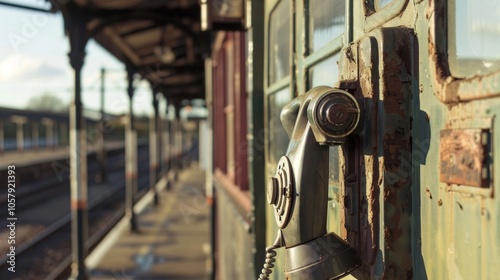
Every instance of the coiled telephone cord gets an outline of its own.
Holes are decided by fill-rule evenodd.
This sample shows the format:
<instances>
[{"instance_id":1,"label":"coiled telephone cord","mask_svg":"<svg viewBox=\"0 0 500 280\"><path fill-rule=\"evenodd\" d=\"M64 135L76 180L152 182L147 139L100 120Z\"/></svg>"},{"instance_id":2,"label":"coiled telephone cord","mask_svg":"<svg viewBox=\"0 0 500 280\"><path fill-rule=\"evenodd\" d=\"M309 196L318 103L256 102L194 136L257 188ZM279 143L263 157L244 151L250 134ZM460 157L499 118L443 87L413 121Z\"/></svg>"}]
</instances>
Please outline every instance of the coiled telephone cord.
<instances>
[{"instance_id":1,"label":"coiled telephone cord","mask_svg":"<svg viewBox=\"0 0 500 280\"><path fill-rule=\"evenodd\" d=\"M269 280L269 276L270 276L272 272L272 268L274 267L274 262L276 261L275 257L277 254L275 250L275 249L279 248L283 246L282 241L282 235L280 230L279 229L277 238L273 245L271 246L266 247L266 259L261 273L258 279L259 280Z\"/></svg>"}]
</instances>

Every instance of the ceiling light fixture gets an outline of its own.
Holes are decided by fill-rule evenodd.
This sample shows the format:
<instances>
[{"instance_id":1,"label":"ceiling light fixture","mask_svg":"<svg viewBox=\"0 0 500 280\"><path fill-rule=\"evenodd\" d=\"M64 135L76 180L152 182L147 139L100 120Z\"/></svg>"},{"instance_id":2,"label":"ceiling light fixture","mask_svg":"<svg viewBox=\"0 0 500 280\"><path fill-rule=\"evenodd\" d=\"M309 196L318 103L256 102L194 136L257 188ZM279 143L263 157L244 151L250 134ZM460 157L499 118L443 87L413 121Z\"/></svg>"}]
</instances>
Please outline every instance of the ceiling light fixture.
<instances>
[{"instance_id":1,"label":"ceiling light fixture","mask_svg":"<svg viewBox=\"0 0 500 280\"><path fill-rule=\"evenodd\" d=\"M161 36L159 45L157 46L153 49L155 56L163 63L167 64L171 63L176 59L175 54L172 49L172 48L166 45L166 37L168 25L164 25L166 26L163 28Z\"/></svg>"},{"instance_id":2,"label":"ceiling light fixture","mask_svg":"<svg viewBox=\"0 0 500 280\"><path fill-rule=\"evenodd\" d=\"M160 59L161 62L167 64L171 63L176 59L175 54L171 48L167 46L156 46L154 49L154 53L158 59Z\"/></svg>"}]
</instances>

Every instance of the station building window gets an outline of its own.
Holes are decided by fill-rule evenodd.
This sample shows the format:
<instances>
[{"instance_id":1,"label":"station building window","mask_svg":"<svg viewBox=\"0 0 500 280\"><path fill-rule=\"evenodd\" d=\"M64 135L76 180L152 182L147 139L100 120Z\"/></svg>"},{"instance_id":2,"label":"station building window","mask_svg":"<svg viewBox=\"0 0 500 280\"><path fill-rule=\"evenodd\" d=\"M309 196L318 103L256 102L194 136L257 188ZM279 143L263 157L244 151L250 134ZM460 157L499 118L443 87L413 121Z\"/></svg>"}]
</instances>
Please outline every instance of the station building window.
<instances>
[{"instance_id":1,"label":"station building window","mask_svg":"<svg viewBox=\"0 0 500 280\"><path fill-rule=\"evenodd\" d=\"M281 109L291 100L290 92L288 88L284 88L272 94L270 94L268 99L269 109L268 113L269 119L269 147L270 151L269 156L269 160L273 166L277 164L281 156L285 154L286 152L289 140L287 135L281 123L280 116Z\"/></svg>"},{"instance_id":2,"label":"station building window","mask_svg":"<svg viewBox=\"0 0 500 280\"><path fill-rule=\"evenodd\" d=\"M318 0L309 0L309 23L308 25L310 37L308 41L308 46L311 53L318 50L329 43L335 38L343 34L345 29L345 0L326 1Z\"/></svg>"},{"instance_id":3,"label":"station building window","mask_svg":"<svg viewBox=\"0 0 500 280\"><path fill-rule=\"evenodd\" d=\"M333 86L334 83L337 82L339 73L338 71L338 67L337 63L339 59L339 53L336 54L318 63L310 68L308 72L309 79L311 87L322 85L326 85Z\"/></svg>"},{"instance_id":4,"label":"station building window","mask_svg":"<svg viewBox=\"0 0 500 280\"><path fill-rule=\"evenodd\" d=\"M292 44L290 30L290 25L291 21L290 14L290 0L281 0L271 15L270 23L269 42L270 40L269 55L269 84L272 84L280 80L289 75L290 71L290 49Z\"/></svg>"},{"instance_id":5,"label":"station building window","mask_svg":"<svg viewBox=\"0 0 500 280\"><path fill-rule=\"evenodd\" d=\"M291 10L292 1L288 0L281 0L276 5L270 16L269 25L268 68L269 70L268 78L267 103L267 141L268 155L267 157L270 168L274 169L281 156L285 154L289 140L287 135L281 123L280 114L282 109L292 98L292 94L290 90L291 58L292 43Z\"/></svg>"}]
</instances>

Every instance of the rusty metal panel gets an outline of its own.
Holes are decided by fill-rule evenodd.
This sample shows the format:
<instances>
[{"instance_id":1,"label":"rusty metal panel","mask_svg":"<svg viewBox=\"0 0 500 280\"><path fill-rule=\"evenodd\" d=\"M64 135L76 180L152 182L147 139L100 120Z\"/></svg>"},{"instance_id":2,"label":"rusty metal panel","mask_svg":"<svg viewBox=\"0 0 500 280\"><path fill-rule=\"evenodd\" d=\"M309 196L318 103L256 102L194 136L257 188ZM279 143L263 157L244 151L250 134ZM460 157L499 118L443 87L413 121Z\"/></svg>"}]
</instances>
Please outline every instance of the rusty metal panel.
<instances>
[{"instance_id":1,"label":"rusty metal panel","mask_svg":"<svg viewBox=\"0 0 500 280\"><path fill-rule=\"evenodd\" d=\"M440 141L439 145L440 153L440 181L451 184L455 184L479 187L486 187L489 185L487 155L488 151L487 147L488 141L488 131L481 129L445 129L440 131Z\"/></svg>"},{"instance_id":2,"label":"rusty metal panel","mask_svg":"<svg viewBox=\"0 0 500 280\"><path fill-rule=\"evenodd\" d=\"M412 156L412 140L414 136L412 129L412 106L416 84L414 48L415 37L412 30L401 28L388 28L379 30L375 33L380 40L379 61L381 66L380 97L383 103L379 109L379 118L381 127L379 133L382 143L380 149L384 158L380 163L383 180L379 191L384 198L381 207L383 222L380 226L380 247L384 254L383 260L384 264L383 278L390 279L406 279L411 278L413 267L411 255L411 216L412 202L411 191L413 183L412 172L413 167Z\"/></svg>"},{"instance_id":3,"label":"rusty metal panel","mask_svg":"<svg viewBox=\"0 0 500 280\"><path fill-rule=\"evenodd\" d=\"M376 259L377 253L379 249L380 227L380 181L379 162L377 153L379 142L379 130L380 128L378 120L379 111L378 107L379 99L379 65L377 39L371 36L369 36L360 41L359 46L359 88L357 97L363 100L362 106L366 115L364 127L368 128L363 133L367 136L363 140L363 156L362 163L364 177L361 184L360 231L360 243L359 250L360 256L363 262L369 265L373 265Z\"/></svg>"},{"instance_id":4,"label":"rusty metal panel","mask_svg":"<svg viewBox=\"0 0 500 280\"><path fill-rule=\"evenodd\" d=\"M411 195L413 162L412 157L412 105L416 81L413 49L414 45L414 37L411 30L403 28L387 28L370 32L367 36L343 49L342 62L339 66L342 71L340 85L349 89L357 99L365 115L362 122L362 141L357 144L353 137L345 146L340 162L342 169L341 176L344 180L342 185L344 216L342 221L345 231L341 233L356 250L363 264L361 268L352 273L357 279L406 279L413 273L410 244L412 199ZM372 269L379 266L380 270Z\"/></svg>"}]
</instances>

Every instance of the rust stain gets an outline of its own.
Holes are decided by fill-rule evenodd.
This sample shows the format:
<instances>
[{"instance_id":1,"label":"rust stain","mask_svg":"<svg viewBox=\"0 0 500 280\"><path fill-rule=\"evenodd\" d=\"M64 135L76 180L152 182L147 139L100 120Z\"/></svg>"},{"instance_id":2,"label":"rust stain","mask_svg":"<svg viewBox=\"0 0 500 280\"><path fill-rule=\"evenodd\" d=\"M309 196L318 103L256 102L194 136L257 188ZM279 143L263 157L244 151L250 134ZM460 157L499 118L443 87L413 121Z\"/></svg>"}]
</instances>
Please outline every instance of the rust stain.
<instances>
[{"instance_id":1,"label":"rust stain","mask_svg":"<svg viewBox=\"0 0 500 280\"><path fill-rule=\"evenodd\" d=\"M386 221L386 225L384 229L385 248L389 250L396 251L394 243L400 238L403 236L404 232L399 226L401 217L401 213L400 209L395 209L394 215L393 215L389 221Z\"/></svg>"},{"instance_id":2,"label":"rust stain","mask_svg":"<svg viewBox=\"0 0 500 280\"><path fill-rule=\"evenodd\" d=\"M386 133L384 136L384 149L386 153L384 157L385 165L388 172L387 176L391 183L398 188L406 186L406 178L410 175L412 163L411 162L411 155L409 151L410 148L409 131L410 130L404 127L398 127L394 133Z\"/></svg>"},{"instance_id":3,"label":"rust stain","mask_svg":"<svg viewBox=\"0 0 500 280\"><path fill-rule=\"evenodd\" d=\"M393 205L398 205L398 199L397 192L394 191L389 188L386 188L384 191L384 200Z\"/></svg>"},{"instance_id":4,"label":"rust stain","mask_svg":"<svg viewBox=\"0 0 500 280\"><path fill-rule=\"evenodd\" d=\"M383 141L385 171L383 192L384 198L384 244L387 256L386 264L388 265L385 274L387 278L405 278L412 269L412 265L408 241L409 231L409 215L411 207L411 173L412 169L411 140L411 124L410 107L412 98L413 70L412 63L414 56L411 39L414 35L411 30L399 30L387 36L383 50L382 61L383 71L380 75L383 92L383 108L385 115Z\"/></svg>"},{"instance_id":5,"label":"rust stain","mask_svg":"<svg viewBox=\"0 0 500 280\"><path fill-rule=\"evenodd\" d=\"M440 181L445 183L481 187L488 186L489 181L487 177L483 176L483 169L486 165L487 155L487 150L483 145L483 129L446 129L441 131L440 136Z\"/></svg>"},{"instance_id":6,"label":"rust stain","mask_svg":"<svg viewBox=\"0 0 500 280\"><path fill-rule=\"evenodd\" d=\"M425 189L427 196L431 199L432 199L432 195L429 189L430 188L426 188L426 191Z\"/></svg>"},{"instance_id":7,"label":"rust stain","mask_svg":"<svg viewBox=\"0 0 500 280\"><path fill-rule=\"evenodd\" d=\"M379 234L379 202L380 186L384 178L380 178L379 167L380 162L377 156L359 153L359 166L365 167L361 170L365 185L359 188L360 191L358 211L359 215L356 222L349 222L349 224L359 224L356 229L346 226L348 239L354 241L350 244L355 247L364 265L372 265L375 261L377 257ZM370 113L371 120L377 120L378 116L379 88L379 73L378 64L374 63L373 55L375 55L373 47L377 45L377 41L370 36L357 43L348 46L343 50L341 69L342 86L350 86L349 80L355 83L355 86L351 88L351 92L360 102L365 110ZM378 122L372 121L366 125L369 138L375 140L364 144L371 149L374 154L378 149ZM344 219L348 220L351 218L343 216Z\"/></svg>"},{"instance_id":8,"label":"rust stain","mask_svg":"<svg viewBox=\"0 0 500 280\"><path fill-rule=\"evenodd\" d=\"M439 199L438 202L438 206L442 206L443 202L442 203L442 199Z\"/></svg>"},{"instance_id":9,"label":"rust stain","mask_svg":"<svg viewBox=\"0 0 500 280\"><path fill-rule=\"evenodd\" d=\"M346 56L350 62L355 62L354 55L352 49L352 45L349 45L346 50Z\"/></svg>"},{"instance_id":10,"label":"rust stain","mask_svg":"<svg viewBox=\"0 0 500 280\"><path fill-rule=\"evenodd\" d=\"M392 232L390 228L387 226L384 227L384 232L385 248L389 250L391 250L391 246L393 242L392 236Z\"/></svg>"},{"instance_id":11,"label":"rust stain","mask_svg":"<svg viewBox=\"0 0 500 280\"><path fill-rule=\"evenodd\" d=\"M378 180L379 182L378 169L378 161L372 156L365 156L365 168L374 171L364 175L366 179L366 189L361 198L360 214L361 230L360 248L358 250L363 262L370 265L374 263L377 251L378 233L378 226L379 210L378 205L379 189Z\"/></svg>"},{"instance_id":12,"label":"rust stain","mask_svg":"<svg viewBox=\"0 0 500 280\"><path fill-rule=\"evenodd\" d=\"M392 241L398 240L403 234L403 230L399 227L402 213L404 211L398 207L397 207L394 214L391 218L390 222L392 223L391 227L392 235Z\"/></svg>"},{"instance_id":13,"label":"rust stain","mask_svg":"<svg viewBox=\"0 0 500 280\"><path fill-rule=\"evenodd\" d=\"M71 209L82 210L87 209L87 200L83 200L73 199L71 201Z\"/></svg>"},{"instance_id":14,"label":"rust stain","mask_svg":"<svg viewBox=\"0 0 500 280\"><path fill-rule=\"evenodd\" d=\"M396 54L387 54L388 58L384 65L386 73L390 73L390 75L384 75L383 82L385 86L384 99L384 107L387 113L396 114L402 116L406 116L407 109L404 107L403 101L407 93L410 93L410 91L407 87L409 83L407 83L408 75L406 68L400 56Z\"/></svg>"},{"instance_id":15,"label":"rust stain","mask_svg":"<svg viewBox=\"0 0 500 280\"><path fill-rule=\"evenodd\" d=\"M364 6L363 4L364 12L365 16L367 17L375 13L375 11L371 5L365 4Z\"/></svg>"}]
</instances>

